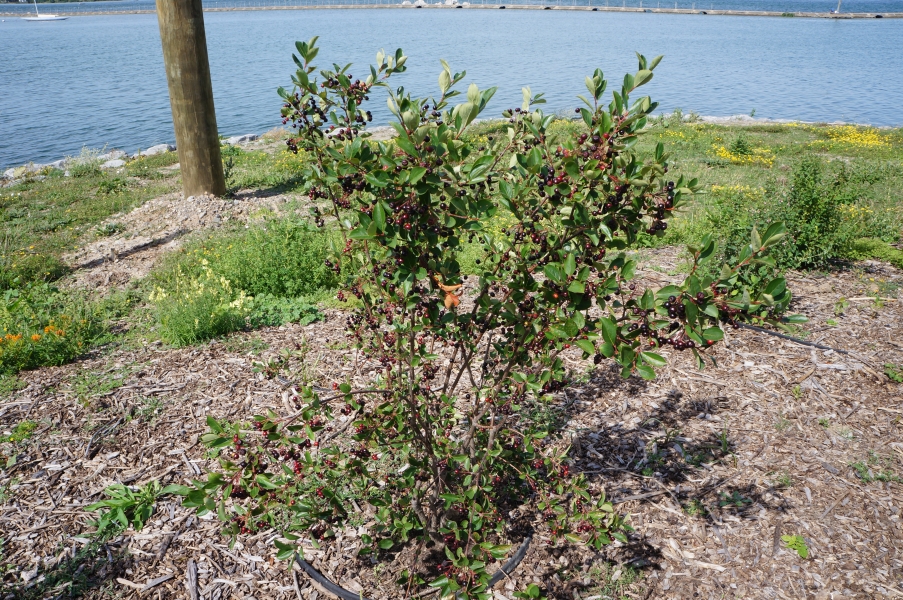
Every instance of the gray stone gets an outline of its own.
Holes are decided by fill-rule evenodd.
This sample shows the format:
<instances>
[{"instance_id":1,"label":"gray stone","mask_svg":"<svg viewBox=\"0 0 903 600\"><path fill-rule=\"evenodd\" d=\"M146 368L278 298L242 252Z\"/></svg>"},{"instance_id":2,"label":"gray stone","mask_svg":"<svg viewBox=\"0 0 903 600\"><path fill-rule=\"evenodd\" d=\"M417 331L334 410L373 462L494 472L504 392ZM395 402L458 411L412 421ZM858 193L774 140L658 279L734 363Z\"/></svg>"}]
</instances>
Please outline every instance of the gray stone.
<instances>
[{"instance_id":1,"label":"gray stone","mask_svg":"<svg viewBox=\"0 0 903 600\"><path fill-rule=\"evenodd\" d=\"M13 179L20 178L28 174L35 173L39 173L46 167L51 165L47 165L35 163L28 163L28 164L8 169L3 173L3 177L7 179Z\"/></svg>"},{"instance_id":2,"label":"gray stone","mask_svg":"<svg viewBox=\"0 0 903 600\"><path fill-rule=\"evenodd\" d=\"M176 147L174 145L166 144L159 144L142 151L139 151L138 156L152 156L166 152L175 151Z\"/></svg>"},{"instance_id":3,"label":"gray stone","mask_svg":"<svg viewBox=\"0 0 903 600\"><path fill-rule=\"evenodd\" d=\"M235 145L243 143L251 142L256 140L260 137L255 134L245 134L243 135L230 137L224 142L231 145Z\"/></svg>"},{"instance_id":4,"label":"gray stone","mask_svg":"<svg viewBox=\"0 0 903 600\"><path fill-rule=\"evenodd\" d=\"M102 161L108 161L126 158L127 154L123 151L119 150L113 150L106 153L98 156L98 159Z\"/></svg>"},{"instance_id":5,"label":"gray stone","mask_svg":"<svg viewBox=\"0 0 903 600\"><path fill-rule=\"evenodd\" d=\"M56 161L55 161L48 164L47 166L50 167L57 169L63 169L66 163L66 159L61 159Z\"/></svg>"},{"instance_id":6,"label":"gray stone","mask_svg":"<svg viewBox=\"0 0 903 600\"><path fill-rule=\"evenodd\" d=\"M101 165L101 168L108 169L117 168L125 166L125 161L120 159L111 159L113 160L108 160Z\"/></svg>"}]
</instances>

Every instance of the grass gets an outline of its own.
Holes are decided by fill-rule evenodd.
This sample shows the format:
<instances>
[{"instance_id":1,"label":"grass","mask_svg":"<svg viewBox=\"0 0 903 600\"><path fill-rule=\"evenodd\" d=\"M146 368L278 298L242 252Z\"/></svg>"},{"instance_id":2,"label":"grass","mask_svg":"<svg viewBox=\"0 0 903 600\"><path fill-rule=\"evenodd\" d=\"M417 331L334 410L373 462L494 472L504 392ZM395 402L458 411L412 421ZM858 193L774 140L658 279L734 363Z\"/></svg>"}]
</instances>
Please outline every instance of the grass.
<instances>
[{"instance_id":1,"label":"grass","mask_svg":"<svg viewBox=\"0 0 903 600\"><path fill-rule=\"evenodd\" d=\"M175 190L175 178L147 181L91 169L78 176L65 177L62 171L53 170L43 179L28 179L10 188L0 189L0 291L32 282L56 280L66 274L69 268L63 260L63 256L81 247L86 236L102 222L115 214L128 211L153 198Z\"/></svg>"},{"instance_id":2,"label":"grass","mask_svg":"<svg viewBox=\"0 0 903 600\"><path fill-rule=\"evenodd\" d=\"M4 399L12 396L14 392L24 389L27 385L23 380L13 375L0 375L0 399Z\"/></svg>"},{"instance_id":3,"label":"grass","mask_svg":"<svg viewBox=\"0 0 903 600\"><path fill-rule=\"evenodd\" d=\"M723 259L747 240L750 227L775 218L797 221L796 229L777 250L783 267L830 266L838 260L872 258L903 266L903 252L897 247L903 227L903 211L899 210L898 190L903 186L903 130L793 123L738 125L705 124L678 111L652 120L636 146L641 153L651 153L660 141L670 154L669 169L675 178L682 173L698 177L705 192L674 216L665 236L641 238L640 246L684 245L711 231L721 240ZM247 228L225 228L194 238L181 253L169 257L143 286L145 293L116 307L95 305L91 298L57 290L45 294L53 300L41 314L45 326L77 304L94 315L87 332L65 351L36 352L30 347L15 360L0 358L0 371L10 372L69 361L89 348L110 339L108 323L131 313L137 305L146 312L151 289L188 291L209 272L212 279L228 281L228 289L215 297L203 297L192 307L166 310L158 295L150 307L157 324L153 334L177 344L193 344L240 329L319 319L317 306L343 309L349 306L331 295L338 277L323 262L336 233L311 229L294 214L302 206L294 204L283 217L268 216ZM177 155L171 152L133 160L115 173L100 170L97 151L86 150L69 165L69 176L52 169L0 191L0 291L21 290L65 277L71 267L64 258L89 240L121 234L124 226L113 215L131 210L151 198L178 189ZM292 155L279 145L274 149L251 149L227 146L223 149L229 189L303 190L304 155ZM479 237L464 244L458 258L463 274L477 275L488 241ZM488 146L505 136L505 121L477 122L468 137L479 146ZM553 142L584 129L583 123L562 117L551 125L548 135ZM485 223L485 231L498 239L511 224L511 217L502 210ZM812 209L832 233L805 229ZM11 380L0 380L0 394L13 394ZM12 331L7 332L29 338L39 331Z\"/></svg>"},{"instance_id":4,"label":"grass","mask_svg":"<svg viewBox=\"0 0 903 600\"><path fill-rule=\"evenodd\" d=\"M588 597L599 596L615 600L628 600L634 597L641 597L644 590L642 571L629 565L617 565L606 563L596 563L589 569L588 576L592 583L580 597Z\"/></svg>"}]
</instances>

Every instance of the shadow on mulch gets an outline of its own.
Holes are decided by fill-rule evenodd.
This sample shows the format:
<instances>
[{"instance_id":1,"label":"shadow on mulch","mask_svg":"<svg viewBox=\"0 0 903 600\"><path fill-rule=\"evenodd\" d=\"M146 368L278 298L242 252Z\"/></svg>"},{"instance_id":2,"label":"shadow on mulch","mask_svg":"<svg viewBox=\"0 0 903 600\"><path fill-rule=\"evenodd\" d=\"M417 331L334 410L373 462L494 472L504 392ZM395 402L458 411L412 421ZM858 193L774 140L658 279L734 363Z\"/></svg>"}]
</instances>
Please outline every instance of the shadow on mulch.
<instances>
[{"instance_id":1,"label":"shadow on mulch","mask_svg":"<svg viewBox=\"0 0 903 600\"><path fill-rule=\"evenodd\" d=\"M716 394L706 397L689 399L673 389L665 397L656 399L659 407L642 415L637 425L625 427L623 423L581 433L572 439L571 456L590 481L603 484L614 502L633 501L642 506L658 502L667 494L679 504L688 517L695 517L709 524L717 524L725 514L744 519L753 518L764 509L784 512L789 506L780 496L780 490L770 489L770 499L753 485L731 486L729 478L704 485L698 482L707 480L706 465L721 461L737 460L738 448L729 427L700 439L691 440L680 435L692 419L713 415L728 408L728 397ZM648 388L647 382L637 377L622 379L616 364L597 369L580 386L584 397L597 397L604 393L616 392L619 401L642 395ZM609 547L599 554L606 561L643 570L659 570L664 558L660 551L646 542L639 532L631 536L630 543L617 548ZM567 399L558 422L562 431L569 421L585 411ZM549 586L549 598L573 598L573 581L563 586Z\"/></svg>"},{"instance_id":2,"label":"shadow on mulch","mask_svg":"<svg viewBox=\"0 0 903 600\"><path fill-rule=\"evenodd\" d=\"M0 581L0 600L19 600L58 599L79 597L104 587L117 578L123 576L135 560L113 542L104 543L98 540L90 542L80 549L73 546L62 560L52 568L42 571L36 583L23 585L23 581ZM67 553L67 549L61 548L59 554Z\"/></svg>"}]
</instances>

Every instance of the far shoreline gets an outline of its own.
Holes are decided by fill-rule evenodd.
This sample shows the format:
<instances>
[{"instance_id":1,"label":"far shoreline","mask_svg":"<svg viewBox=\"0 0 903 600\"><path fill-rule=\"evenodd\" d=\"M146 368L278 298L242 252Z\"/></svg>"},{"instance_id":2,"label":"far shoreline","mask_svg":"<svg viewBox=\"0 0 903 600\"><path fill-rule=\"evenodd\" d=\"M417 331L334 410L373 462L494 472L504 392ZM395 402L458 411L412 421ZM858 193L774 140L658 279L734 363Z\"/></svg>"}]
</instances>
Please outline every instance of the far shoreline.
<instances>
[{"instance_id":1,"label":"far shoreline","mask_svg":"<svg viewBox=\"0 0 903 600\"><path fill-rule=\"evenodd\" d=\"M797 119L777 119L765 117L754 117L743 114L724 116L699 115L692 111L685 113L680 111L686 124L696 123L729 127L736 126L741 127L763 125L790 125L795 124L830 127L849 126L871 128L879 130L890 130L903 128L903 124L899 125L876 125L843 121L805 121ZM23 168L32 173L45 168L62 168L66 161L74 157L78 153L67 155L55 161L44 163L31 161L0 165L0 187L7 185L12 178L9 172ZM230 135L220 133L222 144L242 146L270 136L281 130L288 131L281 127L275 127L262 133L250 133ZM128 152L110 144L105 144L100 150L86 145L82 145L82 150L87 149L109 154L122 153L114 159L135 159L149 148L138 146L135 152ZM365 129L376 141L386 140L393 137L394 129L391 125L378 125ZM177 151L174 140L150 146L152 148L167 146L173 151ZM656 118L672 118L675 112L659 114ZM475 123L497 121L501 119L478 119ZM565 120L572 117L558 115Z\"/></svg>"},{"instance_id":2,"label":"far shoreline","mask_svg":"<svg viewBox=\"0 0 903 600\"><path fill-rule=\"evenodd\" d=\"M399 3L392 4L328 4L309 6L261 6L205 7L203 12L262 11L285 10L387 9L429 9L538 10L631 13L670 14L721 16L796 18L809 18L843 20L862 19L903 18L903 12L862 12L852 13L814 12L784 12L772 11L669 8L620 7L610 6L558 6L551 4L526 5L522 4L469 4L465 6L461 4L448 5L444 4L403 4ZM64 11L55 9L55 14L63 16L88 16L142 14L156 14L155 10ZM23 12L0 12L0 17L22 17ZM41 4L53 4L61 7L71 2L45 2Z\"/></svg>"}]
</instances>

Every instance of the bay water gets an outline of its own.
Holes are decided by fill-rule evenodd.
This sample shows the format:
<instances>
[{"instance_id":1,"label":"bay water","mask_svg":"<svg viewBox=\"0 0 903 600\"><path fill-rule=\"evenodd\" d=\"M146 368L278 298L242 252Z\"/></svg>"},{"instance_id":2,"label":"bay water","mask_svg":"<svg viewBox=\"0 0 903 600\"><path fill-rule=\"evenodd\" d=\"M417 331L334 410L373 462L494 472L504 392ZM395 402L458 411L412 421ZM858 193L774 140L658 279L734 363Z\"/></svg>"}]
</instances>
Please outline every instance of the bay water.
<instances>
[{"instance_id":1,"label":"bay water","mask_svg":"<svg viewBox=\"0 0 903 600\"><path fill-rule=\"evenodd\" d=\"M378 49L402 48L409 57L408 72L391 79L418 95L436 94L440 57L448 60L454 70L468 70L464 82L500 88L483 117L497 117L506 108L519 106L522 86L547 94L547 111L572 113L584 88L584 76L601 67L614 89L625 72L636 70L635 50L649 57L665 54L652 82L643 88L667 113L676 108L716 116L756 113L756 117L813 121L841 121L892 126L903 125L903 19L834 20L604 12L375 9L325 10L207 12L205 18L219 133L226 135L263 132L280 124L278 86L290 87L294 41L320 36L320 65L353 62L352 75L364 77ZM0 25L0 167L53 160L78 153L82 147L135 150L174 139L156 15L77 16L65 21L35 23L7 17ZM373 94L371 104L375 125L388 123L385 95Z\"/></svg>"}]
</instances>

